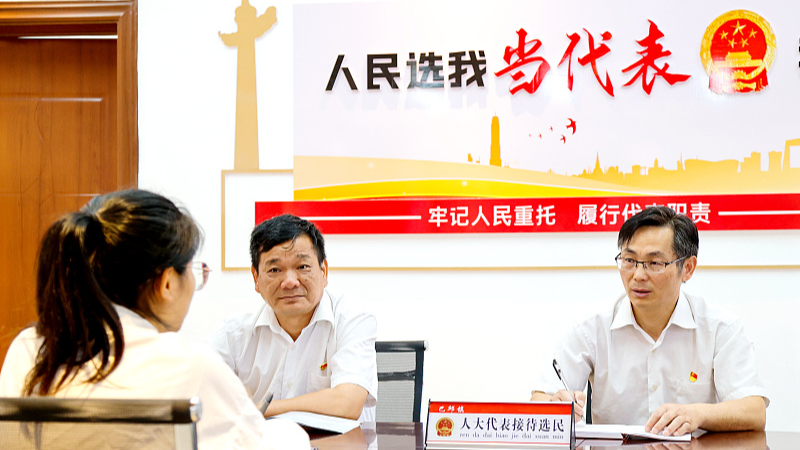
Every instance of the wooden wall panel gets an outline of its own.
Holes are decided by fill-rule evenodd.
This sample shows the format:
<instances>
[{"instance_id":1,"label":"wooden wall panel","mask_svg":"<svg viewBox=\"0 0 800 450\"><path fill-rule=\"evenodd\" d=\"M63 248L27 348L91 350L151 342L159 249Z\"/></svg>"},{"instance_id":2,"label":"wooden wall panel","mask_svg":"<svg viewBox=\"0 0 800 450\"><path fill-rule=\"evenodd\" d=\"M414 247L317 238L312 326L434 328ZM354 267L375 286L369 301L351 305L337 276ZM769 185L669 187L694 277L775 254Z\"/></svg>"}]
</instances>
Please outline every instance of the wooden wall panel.
<instances>
[{"instance_id":1,"label":"wooden wall panel","mask_svg":"<svg viewBox=\"0 0 800 450\"><path fill-rule=\"evenodd\" d=\"M0 298L0 354L4 355L8 345L21 328L35 320L35 267L37 250L42 233L59 215L79 208L95 195L119 189L120 179L116 108L117 58L115 40L34 40L0 39L0 209L0 285L5 293Z\"/></svg>"}]
</instances>

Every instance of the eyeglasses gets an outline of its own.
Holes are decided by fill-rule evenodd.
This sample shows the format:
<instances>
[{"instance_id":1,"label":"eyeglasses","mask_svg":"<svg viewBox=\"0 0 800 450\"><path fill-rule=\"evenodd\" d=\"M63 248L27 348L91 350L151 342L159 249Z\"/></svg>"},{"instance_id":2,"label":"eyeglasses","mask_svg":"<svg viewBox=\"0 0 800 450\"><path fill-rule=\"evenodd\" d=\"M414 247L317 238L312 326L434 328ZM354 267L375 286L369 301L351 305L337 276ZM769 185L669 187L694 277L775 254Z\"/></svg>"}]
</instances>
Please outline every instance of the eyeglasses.
<instances>
[{"instance_id":1,"label":"eyeglasses","mask_svg":"<svg viewBox=\"0 0 800 450\"><path fill-rule=\"evenodd\" d=\"M189 264L195 278L195 290L198 291L203 289L206 284L208 280L209 274L211 270L207 264L203 262L196 261Z\"/></svg>"},{"instance_id":2,"label":"eyeglasses","mask_svg":"<svg viewBox=\"0 0 800 450\"><path fill-rule=\"evenodd\" d=\"M646 271L651 274L659 274L664 272L669 265L678 262L687 258L689 256L685 256L668 262L656 261L638 261L631 258L623 258L620 253L614 258L618 268L622 271L628 272L635 271L640 263Z\"/></svg>"}]
</instances>

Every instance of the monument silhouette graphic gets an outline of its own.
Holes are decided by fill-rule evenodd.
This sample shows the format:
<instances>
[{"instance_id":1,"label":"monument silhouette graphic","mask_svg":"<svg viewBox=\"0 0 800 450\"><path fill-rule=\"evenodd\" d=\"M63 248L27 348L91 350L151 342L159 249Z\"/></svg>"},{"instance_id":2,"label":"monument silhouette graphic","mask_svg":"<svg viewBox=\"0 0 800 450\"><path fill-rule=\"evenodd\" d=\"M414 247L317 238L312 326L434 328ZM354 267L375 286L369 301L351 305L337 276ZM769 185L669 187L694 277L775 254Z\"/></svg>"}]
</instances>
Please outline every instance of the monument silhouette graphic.
<instances>
[{"instance_id":1,"label":"monument silhouette graphic","mask_svg":"<svg viewBox=\"0 0 800 450\"><path fill-rule=\"evenodd\" d=\"M259 170L259 160L255 52L255 40L267 32L276 22L276 8L272 5L259 17L255 7L251 6L247 0L242 0L242 4L235 11L235 18L238 28L236 32L227 34L219 32L220 37L225 45L238 48L237 73L237 86L234 171Z\"/></svg>"}]
</instances>

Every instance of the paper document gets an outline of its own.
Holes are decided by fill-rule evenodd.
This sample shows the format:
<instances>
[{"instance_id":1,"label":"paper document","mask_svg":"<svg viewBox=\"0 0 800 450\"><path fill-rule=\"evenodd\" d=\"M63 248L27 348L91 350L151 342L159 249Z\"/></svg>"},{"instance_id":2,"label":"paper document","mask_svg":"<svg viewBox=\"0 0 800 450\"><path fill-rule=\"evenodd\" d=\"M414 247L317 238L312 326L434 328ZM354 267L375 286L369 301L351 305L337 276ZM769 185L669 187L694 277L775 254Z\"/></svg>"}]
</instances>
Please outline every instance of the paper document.
<instances>
[{"instance_id":1,"label":"paper document","mask_svg":"<svg viewBox=\"0 0 800 450\"><path fill-rule=\"evenodd\" d=\"M607 424L578 424L575 429L576 431L576 439L630 440L640 439L645 440L673 441L678 442L689 442L691 439L691 434L687 434L680 436L666 436L645 432L644 426Z\"/></svg>"},{"instance_id":2,"label":"paper document","mask_svg":"<svg viewBox=\"0 0 800 450\"><path fill-rule=\"evenodd\" d=\"M353 420L326 415L307 412L302 412L294 411L274 416L291 420L302 426L314 428L321 430L339 433L345 433L360 426L360 422Z\"/></svg>"}]
</instances>

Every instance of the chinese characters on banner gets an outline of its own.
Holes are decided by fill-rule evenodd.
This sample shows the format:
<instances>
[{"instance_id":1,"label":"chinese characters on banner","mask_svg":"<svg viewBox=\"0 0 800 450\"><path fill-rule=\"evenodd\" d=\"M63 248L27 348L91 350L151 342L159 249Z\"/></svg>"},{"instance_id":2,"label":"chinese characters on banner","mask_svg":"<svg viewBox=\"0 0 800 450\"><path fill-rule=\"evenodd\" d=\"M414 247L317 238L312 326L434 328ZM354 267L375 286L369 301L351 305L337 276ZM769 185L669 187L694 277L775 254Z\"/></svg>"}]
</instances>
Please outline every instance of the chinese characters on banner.
<instances>
[{"instance_id":1,"label":"chinese characters on banner","mask_svg":"<svg viewBox=\"0 0 800 450\"><path fill-rule=\"evenodd\" d=\"M689 217L702 230L761 229L800 229L800 194L776 195L727 195L640 197L503 199L411 199L277 202L256 202L256 223L279 214L291 213L316 223L327 234L385 234L400 233L437 234L441 233L574 232L618 231L623 222L648 206L663 205Z\"/></svg>"},{"instance_id":2,"label":"chinese characters on banner","mask_svg":"<svg viewBox=\"0 0 800 450\"><path fill-rule=\"evenodd\" d=\"M455 402L431 402L428 413L426 445L429 449L455 445L512 443L516 445L552 445L569 447L574 441L574 429L572 421L572 405L568 403L477 403Z\"/></svg>"},{"instance_id":3,"label":"chinese characters on banner","mask_svg":"<svg viewBox=\"0 0 800 450\"><path fill-rule=\"evenodd\" d=\"M486 62L484 50L471 51L449 52L449 66L453 69L448 78L451 88L458 88L475 84L480 87L484 87L484 76L486 72ZM409 67L410 79L407 89L422 88L444 88L442 56L431 52L420 54L418 63L415 57L415 53L411 51L407 65ZM367 90L380 90L379 80L384 79L391 89L399 89L396 80L401 76L397 69L398 54L367 54ZM344 74L350 89L356 91L358 87L349 68L343 66L345 55L340 53L337 58L325 89L330 92L334 87L340 73ZM464 79L468 72L472 72L470 76Z\"/></svg>"},{"instance_id":4,"label":"chinese characters on banner","mask_svg":"<svg viewBox=\"0 0 800 450\"><path fill-rule=\"evenodd\" d=\"M501 77L509 73L513 81L509 88L510 94L517 94L521 89L530 94L535 93L545 78L551 67L544 57L535 55L543 43L538 39L527 40L528 33L523 27L516 31L518 37L517 47L507 46L504 51L503 60L507 66L496 72L495 77ZM665 36L654 22L650 21L648 36L636 41L643 49L637 52L640 58L622 70L623 74L639 68L624 86L629 86L641 78L642 89L650 96L656 77L661 77L670 85L688 80L690 75L670 73L668 63L659 66L657 61L671 55L671 51L665 50L658 41ZM473 83L484 88L484 76L486 72L485 50L449 52L449 65L453 71L447 75L451 88L467 86ZM410 52L407 63L410 81L407 88L444 88L443 56L432 52L421 52L417 61L415 52ZM377 90L381 88L379 81L384 80L390 89L399 89L398 54L367 54L367 90ZM595 37L584 28L588 42L588 53L577 58L581 67L589 64L599 84L610 96L614 97L614 89L607 70L604 82L598 72L597 60L612 51L605 42L611 40L612 35L608 30L601 34L601 44L595 47ZM325 89L330 92L334 87L340 73L344 75L350 89L356 91L358 87L349 68L343 65L345 54L338 54ZM570 42L558 65L568 62L568 87L571 92L573 85L572 56L582 37L577 33L572 33L568 35ZM535 67L535 72L529 81L519 81L527 76L522 69L532 63ZM472 74L463 82L469 68ZM648 73L651 69L653 73L648 80Z\"/></svg>"},{"instance_id":5,"label":"chinese characters on banner","mask_svg":"<svg viewBox=\"0 0 800 450\"><path fill-rule=\"evenodd\" d=\"M649 35L637 42L643 49L638 52L640 59L621 71L628 72L638 67L638 71L634 75L624 86L630 86L641 77L643 90L650 96L656 76L661 77L671 85L688 80L690 75L668 73L669 64L665 63L660 68L657 64L657 60L671 55L671 51L665 50L658 41L665 36L654 22L650 21ZM527 31L521 27L517 32L518 38L517 48L506 47L503 59L509 66L495 73L496 76L502 76L510 72L514 82L518 81L526 76L520 67L533 63L539 63L535 73L530 81L522 82L509 88L510 94L515 94L522 89L530 94L535 93L551 67L545 59L534 55L542 45L538 39L526 41ZM577 59L581 67L590 64L596 79L609 96L614 96L613 85L606 70L604 83L597 70L597 60L612 51L604 42L611 40L612 34L606 31L601 34L603 43L596 47L593 35L584 29L587 35L589 52ZM571 92L573 86L572 55L581 38L577 32L568 35L570 42L558 66L568 61L568 87ZM648 82L648 70L655 72Z\"/></svg>"}]
</instances>

